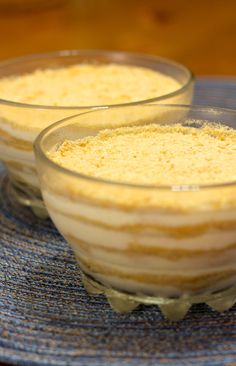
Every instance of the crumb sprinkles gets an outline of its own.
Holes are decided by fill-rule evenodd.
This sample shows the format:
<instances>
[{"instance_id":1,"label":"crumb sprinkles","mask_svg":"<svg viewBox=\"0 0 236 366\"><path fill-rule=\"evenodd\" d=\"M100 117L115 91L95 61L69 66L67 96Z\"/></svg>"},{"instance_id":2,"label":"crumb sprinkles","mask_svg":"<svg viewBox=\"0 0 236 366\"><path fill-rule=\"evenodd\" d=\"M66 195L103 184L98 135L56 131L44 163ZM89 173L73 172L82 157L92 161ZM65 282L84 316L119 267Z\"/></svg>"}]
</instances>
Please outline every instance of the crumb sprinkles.
<instances>
[{"instance_id":1,"label":"crumb sprinkles","mask_svg":"<svg viewBox=\"0 0 236 366\"><path fill-rule=\"evenodd\" d=\"M193 128L179 124L171 125L159 125L155 124L143 126L125 127L100 132L97 136L89 137L74 141L65 140L58 150L49 154L50 159L57 163L74 171L95 177L115 181L136 184L163 185L194 184L210 184L236 181L236 131L217 124L206 124L199 128Z\"/></svg>"},{"instance_id":2,"label":"crumb sprinkles","mask_svg":"<svg viewBox=\"0 0 236 366\"><path fill-rule=\"evenodd\" d=\"M0 97L7 100L24 103L43 105L60 106L80 106L103 105L125 103L148 99L171 93L180 88L180 85L178 81L164 74L148 68L129 65L122 65L113 63L109 64L88 64L84 63L62 68L39 70L26 74L20 76L0 78Z\"/></svg>"}]
</instances>

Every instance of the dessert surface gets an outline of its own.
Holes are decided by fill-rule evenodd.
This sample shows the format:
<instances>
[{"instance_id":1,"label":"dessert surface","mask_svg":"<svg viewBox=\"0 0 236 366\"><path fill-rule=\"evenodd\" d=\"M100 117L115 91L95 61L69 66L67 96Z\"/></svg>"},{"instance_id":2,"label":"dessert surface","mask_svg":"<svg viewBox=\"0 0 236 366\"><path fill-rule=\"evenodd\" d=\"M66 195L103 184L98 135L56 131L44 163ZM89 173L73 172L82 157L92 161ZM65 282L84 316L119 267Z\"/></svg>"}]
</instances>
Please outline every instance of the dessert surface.
<instances>
[{"instance_id":1,"label":"dessert surface","mask_svg":"<svg viewBox=\"0 0 236 366\"><path fill-rule=\"evenodd\" d=\"M30 104L57 106L80 106L103 105L125 103L152 98L171 93L180 88L180 84L174 79L163 74L148 68L129 65L121 65L112 63L103 65L95 64L78 64L67 67L54 69L37 70L31 73L19 76L2 78L0 80L0 98L12 101Z\"/></svg>"},{"instance_id":2,"label":"dessert surface","mask_svg":"<svg viewBox=\"0 0 236 366\"><path fill-rule=\"evenodd\" d=\"M49 153L48 157L58 164L71 170L94 177L119 182L149 185L211 184L215 184L236 181L236 131L222 125L203 123L198 129L185 125L178 124L172 125L159 125L155 124L143 126L125 127L112 130L104 130L97 135L73 141L66 140L57 150ZM199 121L195 121L195 125L199 123Z\"/></svg>"}]
</instances>

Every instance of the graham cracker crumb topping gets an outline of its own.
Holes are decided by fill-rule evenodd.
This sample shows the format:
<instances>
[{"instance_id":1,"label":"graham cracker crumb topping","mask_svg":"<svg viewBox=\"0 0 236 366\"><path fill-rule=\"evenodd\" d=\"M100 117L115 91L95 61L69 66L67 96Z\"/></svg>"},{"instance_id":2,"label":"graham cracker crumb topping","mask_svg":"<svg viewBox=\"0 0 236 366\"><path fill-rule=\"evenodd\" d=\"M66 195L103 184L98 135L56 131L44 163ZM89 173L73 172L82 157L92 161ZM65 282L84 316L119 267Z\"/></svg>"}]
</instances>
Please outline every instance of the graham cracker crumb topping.
<instances>
[{"instance_id":1,"label":"graham cracker crumb topping","mask_svg":"<svg viewBox=\"0 0 236 366\"><path fill-rule=\"evenodd\" d=\"M125 127L112 130L104 130L97 135L73 141L66 140L56 151L48 153L48 157L56 163L73 171L94 177L119 182L146 185L171 185L194 184L215 184L236 181L236 131L219 124L211 124L203 123L200 128L195 128L185 125L178 124L172 125L159 125L155 124L143 126Z\"/></svg>"}]
</instances>

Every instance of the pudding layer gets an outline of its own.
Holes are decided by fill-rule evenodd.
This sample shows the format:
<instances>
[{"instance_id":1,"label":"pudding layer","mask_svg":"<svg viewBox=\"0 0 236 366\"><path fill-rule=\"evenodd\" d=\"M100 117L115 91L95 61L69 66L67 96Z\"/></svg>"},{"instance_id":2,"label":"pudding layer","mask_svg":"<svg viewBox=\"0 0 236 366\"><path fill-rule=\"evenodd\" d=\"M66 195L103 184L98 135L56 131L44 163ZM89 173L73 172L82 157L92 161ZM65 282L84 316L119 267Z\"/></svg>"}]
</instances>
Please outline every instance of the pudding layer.
<instances>
[{"instance_id":1,"label":"pudding layer","mask_svg":"<svg viewBox=\"0 0 236 366\"><path fill-rule=\"evenodd\" d=\"M201 121L189 121L184 125L151 125L122 128L100 132L97 136L71 141L65 141L59 146L48 153L48 157L62 167L81 174L77 176L64 171L42 174L42 192L50 215L61 232L73 247L82 269L88 274L104 284L121 290L152 295L177 296L185 294L204 293L221 290L234 284L236 275L236 189L234 184L224 184L236 180L236 131L218 124L208 124ZM100 181L85 179L83 175L101 179ZM104 183L104 179L117 182L116 184Z\"/></svg>"}]
</instances>

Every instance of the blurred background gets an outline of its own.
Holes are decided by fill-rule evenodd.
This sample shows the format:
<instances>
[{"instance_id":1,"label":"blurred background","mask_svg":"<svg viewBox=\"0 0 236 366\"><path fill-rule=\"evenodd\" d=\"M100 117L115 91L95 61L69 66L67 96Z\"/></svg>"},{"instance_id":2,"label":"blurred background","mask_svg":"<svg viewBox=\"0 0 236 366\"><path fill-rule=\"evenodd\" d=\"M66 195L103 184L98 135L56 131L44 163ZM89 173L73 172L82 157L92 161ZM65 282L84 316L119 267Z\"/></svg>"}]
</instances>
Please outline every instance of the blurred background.
<instances>
[{"instance_id":1,"label":"blurred background","mask_svg":"<svg viewBox=\"0 0 236 366\"><path fill-rule=\"evenodd\" d=\"M90 48L133 51L149 53L171 58L187 65L196 75L236 75L236 0L230 0L134 0L0 0L0 33L1 37L0 60L26 54L63 49L79 49Z\"/></svg>"}]
</instances>

